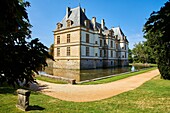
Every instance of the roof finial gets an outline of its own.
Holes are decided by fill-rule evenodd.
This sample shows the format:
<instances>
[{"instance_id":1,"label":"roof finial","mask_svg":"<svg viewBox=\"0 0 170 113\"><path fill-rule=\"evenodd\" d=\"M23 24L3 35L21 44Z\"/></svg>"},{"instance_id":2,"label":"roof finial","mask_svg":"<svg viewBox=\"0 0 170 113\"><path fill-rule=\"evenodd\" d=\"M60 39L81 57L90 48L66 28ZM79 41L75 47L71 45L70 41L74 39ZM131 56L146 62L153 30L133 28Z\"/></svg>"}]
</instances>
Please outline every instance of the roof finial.
<instances>
[{"instance_id":1,"label":"roof finial","mask_svg":"<svg viewBox=\"0 0 170 113\"><path fill-rule=\"evenodd\" d=\"M79 1L79 7L81 7L80 0Z\"/></svg>"}]
</instances>

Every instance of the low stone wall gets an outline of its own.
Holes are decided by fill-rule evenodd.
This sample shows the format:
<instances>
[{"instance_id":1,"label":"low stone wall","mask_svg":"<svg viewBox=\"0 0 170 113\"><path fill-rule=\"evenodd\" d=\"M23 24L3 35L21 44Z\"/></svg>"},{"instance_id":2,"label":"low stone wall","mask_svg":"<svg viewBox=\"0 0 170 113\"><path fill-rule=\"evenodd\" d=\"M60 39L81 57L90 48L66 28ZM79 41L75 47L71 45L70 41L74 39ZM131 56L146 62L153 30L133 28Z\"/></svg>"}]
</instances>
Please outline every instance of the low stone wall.
<instances>
[{"instance_id":1,"label":"low stone wall","mask_svg":"<svg viewBox=\"0 0 170 113\"><path fill-rule=\"evenodd\" d=\"M76 84L76 80L74 79L66 78L64 77L54 76L47 74L41 74L41 76L49 77L50 78L58 80L65 81L70 84Z\"/></svg>"}]
</instances>

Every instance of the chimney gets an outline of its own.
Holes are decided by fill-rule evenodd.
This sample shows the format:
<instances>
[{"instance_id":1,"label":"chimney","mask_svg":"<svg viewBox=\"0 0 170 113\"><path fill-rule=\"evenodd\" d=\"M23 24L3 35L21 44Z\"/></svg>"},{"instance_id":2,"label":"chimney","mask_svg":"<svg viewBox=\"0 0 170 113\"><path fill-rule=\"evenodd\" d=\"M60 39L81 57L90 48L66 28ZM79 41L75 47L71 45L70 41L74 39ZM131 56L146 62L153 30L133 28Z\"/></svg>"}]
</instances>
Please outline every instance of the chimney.
<instances>
[{"instance_id":1,"label":"chimney","mask_svg":"<svg viewBox=\"0 0 170 113\"><path fill-rule=\"evenodd\" d=\"M96 17L92 17L92 23L95 30L96 27Z\"/></svg>"},{"instance_id":2,"label":"chimney","mask_svg":"<svg viewBox=\"0 0 170 113\"><path fill-rule=\"evenodd\" d=\"M71 8L69 7L67 7L66 10L66 18L68 18L70 13Z\"/></svg>"},{"instance_id":3,"label":"chimney","mask_svg":"<svg viewBox=\"0 0 170 113\"><path fill-rule=\"evenodd\" d=\"M101 27L103 30L105 26L105 22L103 18L101 21Z\"/></svg>"},{"instance_id":4,"label":"chimney","mask_svg":"<svg viewBox=\"0 0 170 113\"><path fill-rule=\"evenodd\" d=\"M85 13L85 8L82 8L83 13Z\"/></svg>"}]
</instances>

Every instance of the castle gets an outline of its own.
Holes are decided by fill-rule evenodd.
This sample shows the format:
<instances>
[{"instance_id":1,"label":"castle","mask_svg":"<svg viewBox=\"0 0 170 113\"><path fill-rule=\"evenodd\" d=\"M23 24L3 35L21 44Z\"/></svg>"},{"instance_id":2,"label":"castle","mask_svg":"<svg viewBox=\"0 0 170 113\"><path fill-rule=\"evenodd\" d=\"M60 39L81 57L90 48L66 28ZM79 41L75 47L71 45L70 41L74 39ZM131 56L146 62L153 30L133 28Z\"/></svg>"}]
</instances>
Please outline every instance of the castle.
<instances>
[{"instance_id":1,"label":"castle","mask_svg":"<svg viewBox=\"0 0 170 113\"><path fill-rule=\"evenodd\" d=\"M77 7L72 9L69 7L67 7L65 16L62 20L61 22L57 23L57 27L56 28L53 32L54 32L54 55L55 63L54 61L53 66L54 68L75 69L88 69L103 68L119 66L124 66L128 65L128 41L126 37L122 31L120 27L116 27L109 29L105 26L105 22L103 18L100 23L96 22L96 17L93 17L91 20L87 18L85 10L79 6Z\"/></svg>"}]
</instances>

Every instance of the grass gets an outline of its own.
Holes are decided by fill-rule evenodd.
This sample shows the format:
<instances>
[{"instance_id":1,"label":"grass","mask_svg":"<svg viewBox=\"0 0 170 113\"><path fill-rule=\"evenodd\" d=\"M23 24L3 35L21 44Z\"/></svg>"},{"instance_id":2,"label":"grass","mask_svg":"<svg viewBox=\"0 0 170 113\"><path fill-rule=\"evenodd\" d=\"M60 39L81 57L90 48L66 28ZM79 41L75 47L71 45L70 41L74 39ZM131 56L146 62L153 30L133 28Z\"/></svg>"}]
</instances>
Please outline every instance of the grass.
<instances>
[{"instance_id":1,"label":"grass","mask_svg":"<svg viewBox=\"0 0 170 113\"><path fill-rule=\"evenodd\" d=\"M144 63L132 63L128 65L141 66L146 66L157 67L157 64Z\"/></svg>"},{"instance_id":2,"label":"grass","mask_svg":"<svg viewBox=\"0 0 170 113\"><path fill-rule=\"evenodd\" d=\"M93 102L88 102L80 103L70 102L64 101L57 99L41 94L37 92L31 92L30 99L30 104L31 108L30 113L106 113L104 112L111 113L166 113L170 112L170 81L166 80L163 80L158 76L153 79L145 83L137 89L112 97L111 98ZM15 105L17 101L17 95L15 94L15 90L9 87L0 87L0 113L22 113L22 111L16 108Z\"/></svg>"},{"instance_id":3,"label":"grass","mask_svg":"<svg viewBox=\"0 0 170 113\"><path fill-rule=\"evenodd\" d=\"M65 81L54 79L47 77L36 75L36 79L39 80L40 80L52 83L61 84L67 84L67 82Z\"/></svg>"},{"instance_id":4,"label":"grass","mask_svg":"<svg viewBox=\"0 0 170 113\"><path fill-rule=\"evenodd\" d=\"M135 72L128 73L124 74L119 74L121 75L111 77L109 78L99 80L93 81L82 83L79 84L84 85L91 85L94 84L92 85L96 84L100 84L107 83L115 81L126 78L132 76L139 74L141 74L149 71L154 70L157 68L155 67L151 67L153 68L149 68Z\"/></svg>"}]
</instances>

